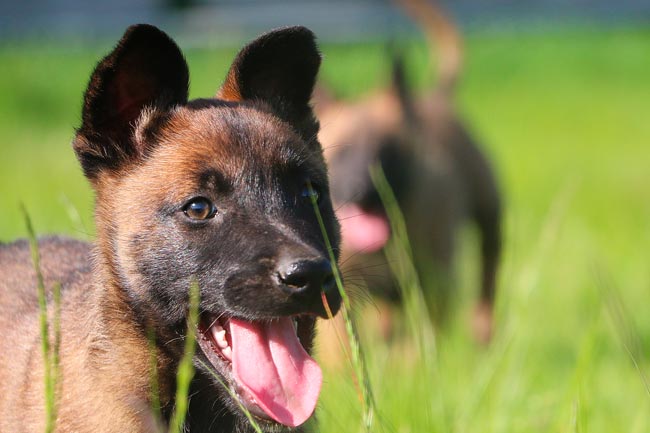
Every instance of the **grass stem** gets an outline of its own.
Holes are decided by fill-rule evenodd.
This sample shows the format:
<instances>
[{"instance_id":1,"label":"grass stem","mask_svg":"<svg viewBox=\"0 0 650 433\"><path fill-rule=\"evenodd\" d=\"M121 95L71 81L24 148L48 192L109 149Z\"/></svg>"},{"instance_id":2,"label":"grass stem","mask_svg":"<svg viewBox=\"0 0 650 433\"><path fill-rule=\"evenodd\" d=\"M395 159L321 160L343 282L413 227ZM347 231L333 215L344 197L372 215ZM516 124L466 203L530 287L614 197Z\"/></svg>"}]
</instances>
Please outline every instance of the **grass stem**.
<instances>
[{"instance_id":1,"label":"grass stem","mask_svg":"<svg viewBox=\"0 0 650 433\"><path fill-rule=\"evenodd\" d=\"M28 234L31 256L37 282L37 293L39 308L39 323L41 338L41 350L43 355L44 365L45 415L45 433L50 433L55 430L57 411L56 392L59 380L59 355L61 336L60 328L61 306L61 286L57 282L53 286L52 294L54 307L52 322L54 335L50 337L48 314L47 297L41 265L39 246L31 220L26 209L22 206L22 211Z\"/></svg>"},{"instance_id":2,"label":"grass stem","mask_svg":"<svg viewBox=\"0 0 650 433\"><path fill-rule=\"evenodd\" d=\"M185 338L184 354L179 364L176 379L175 407L169 425L169 433L179 433L184 431L184 425L189 405L189 389L194 373L193 359L195 351L196 341L196 333L198 328L199 306L200 293L197 280L193 280L190 285L189 296L189 309L187 321L187 330Z\"/></svg>"},{"instance_id":3,"label":"grass stem","mask_svg":"<svg viewBox=\"0 0 650 433\"><path fill-rule=\"evenodd\" d=\"M317 195L313 189L311 183L307 183L312 204L328 253L333 273L338 290L343 302L343 307L341 311L345 324L347 334L349 339L351 359L357 381L361 389L361 397L363 405L363 426L366 432L372 432L376 410L376 406L371 386L367 367L363 351L359 339L356 325L353 318L350 313L351 309L351 305L350 300L344 288L341 275L337 265L337 261L317 201Z\"/></svg>"}]
</instances>

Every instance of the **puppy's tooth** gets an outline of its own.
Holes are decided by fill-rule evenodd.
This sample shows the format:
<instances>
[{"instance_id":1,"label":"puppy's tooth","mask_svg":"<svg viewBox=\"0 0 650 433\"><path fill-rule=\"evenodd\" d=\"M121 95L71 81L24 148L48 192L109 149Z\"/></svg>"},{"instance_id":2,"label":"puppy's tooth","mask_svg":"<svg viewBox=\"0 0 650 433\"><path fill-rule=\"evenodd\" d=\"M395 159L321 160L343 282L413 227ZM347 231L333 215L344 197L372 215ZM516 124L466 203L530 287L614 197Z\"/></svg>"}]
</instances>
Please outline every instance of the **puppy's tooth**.
<instances>
[{"instance_id":1,"label":"puppy's tooth","mask_svg":"<svg viewBox=\"0 0 650 433\"><path fill-rule=\"evenodd\" d=\"M222 352L223 356L229 361L232 361L232 349L228 346L224 348L222 348Z\"/></svg>"},{"instance_id":2,"label":"puppy's tooth","mask_svg":"<svg viewBox=\"0 0 650 433\"><path fill-rule=\"evenodd\" d=\"M225 332L220 334L219 334L217 338L217 342L219 347L222 348L228 347L229 345L225 337Z\"/></svg>"},{"instance_id":3,"label":"puppy's tooth","mask_svg":"<svg viewBox=\"0 0 650 433\"><path fill-rule=\"evenodd\" d=\"M219 340L218 339L217 344L220 349L224 349L229 347L229 346L226 340L224 338L223 340Z\"/></svg>"},{"instance_id":4,"label":"puppy's tooth","mask_svg":"<svg viewBox=\"0 0 650 433\"><path fill-rule=\"evenodd\" d=\"M218 347L222 349L229 346L226 337L226 331L220 326L216 326L212 328L212 334L216 343L217 343Z\"/></svg>"}]
</instances>

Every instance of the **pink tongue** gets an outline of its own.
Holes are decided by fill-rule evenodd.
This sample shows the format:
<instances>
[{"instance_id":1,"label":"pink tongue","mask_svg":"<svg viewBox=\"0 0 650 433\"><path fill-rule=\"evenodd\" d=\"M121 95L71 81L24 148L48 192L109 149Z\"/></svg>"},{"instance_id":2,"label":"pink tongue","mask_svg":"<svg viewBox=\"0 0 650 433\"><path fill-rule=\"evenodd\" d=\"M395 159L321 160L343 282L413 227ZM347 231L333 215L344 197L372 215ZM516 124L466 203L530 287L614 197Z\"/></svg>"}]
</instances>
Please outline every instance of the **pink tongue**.
<instances>
[{"instance_id":1,"label":"pink tongue","mask_svg":"<svg viewBox=\"0 0 650 433\"><path fill-rule=\"evenodd\" d=\"M341 224L341 231L344 248L354 251L370 253L382 249L390 237L390 229L386 218L380 215L368 213L355 204L349 204L343 206L337 210L337 216Z\"/></svg>"},{"instance_id":2,"label":"pink tongue","mask_svg":"<svg viewBox=\"0 0 650 433\"><path fill-rule=\"evenodd\" d=\"M230 327L232 354L232 363L234 378L255 400L256 404L273 419L282 424L293 427L300 425L308 419L315 409L322 382L322 372L316 361L309 356L299 341L290 318L284 318L268 323L253 323L234 319L230 319Z\"/></svg>"}]
</instances>

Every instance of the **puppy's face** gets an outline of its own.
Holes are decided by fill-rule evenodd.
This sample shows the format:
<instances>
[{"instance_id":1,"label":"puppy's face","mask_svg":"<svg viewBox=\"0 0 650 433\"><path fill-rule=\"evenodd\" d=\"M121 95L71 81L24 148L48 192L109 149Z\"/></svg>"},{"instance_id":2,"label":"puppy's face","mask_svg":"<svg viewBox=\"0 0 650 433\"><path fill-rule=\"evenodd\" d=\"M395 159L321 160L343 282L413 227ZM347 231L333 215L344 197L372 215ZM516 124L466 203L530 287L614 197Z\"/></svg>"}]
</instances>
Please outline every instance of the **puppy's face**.
<instances>
[{"instance_id":1,"label":"puppy's face","mask_svg":"<svg viewBox=\"0 0 650 433\"><path fill-rule=\"evenodd\" d=\"M315 267L313 273L324 273L322 284L329 290L332 282L328 256L314 212L308 182L312 185L332 237L336 240L336 227L331 204L327 198L327 174L318 148L306 144L290 126L271 114L252 106L211 101L198 101L172 110L163 124L150 125L157 121L143 116L136 131L155 127L156 145L147 159L101 188L98 203L100 216L110 218L115 231L117 267L122 271L126 284L143 303L143 309L155 304L172 321L179 321L184 314L184 303L192 276L196 277L202 290L202 307L256 320L308 313L325 314L320 296L320 284L314 294L282 289L282 279L294 262L323 262L323 268Z\"/></svg>"},{"instance_id":2,"label":"puppy's face","mask_svg":"<svg viewBox=\"0 0 650 433\"><path fill-rule=\"evenodd\" d=\"M338 227L329 198L327 175L319 143L314 138L318 128L308 104L320 59L311 32L299 27L268 33L244 48L235 60L217 99L187 100L187 67L177 47L166 35L147 25L129 29L114 51L98 65L85 96L84 121L73 144L86 173L97 190L97 222L101 255L114 279L146 326L154 327L161 336L172 336L185 327L190 286L195 279L200 287L201 314L196 365L213 379L214 392L236 415L242 415L238 405L218 381L224 382L242 404L270 428L301 425L313 412L320 389L321 372L309 354L315 317L326 317L323 295L334 313L340 304L327 252L311 200L316 200L335 250L339 244Z\"/></svg>"}]
</instances>

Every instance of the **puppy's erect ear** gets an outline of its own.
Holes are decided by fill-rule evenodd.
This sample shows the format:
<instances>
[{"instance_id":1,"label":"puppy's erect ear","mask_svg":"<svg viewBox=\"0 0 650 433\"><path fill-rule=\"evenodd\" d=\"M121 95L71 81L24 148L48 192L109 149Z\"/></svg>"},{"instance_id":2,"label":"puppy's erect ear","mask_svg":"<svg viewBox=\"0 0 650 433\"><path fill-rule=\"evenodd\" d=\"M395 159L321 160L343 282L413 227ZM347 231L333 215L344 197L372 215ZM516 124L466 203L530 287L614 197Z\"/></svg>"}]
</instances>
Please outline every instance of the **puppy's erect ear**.
<instances>
[{"instance_id":1,"label":"puppy's erect ear","mask_svg":"<svg viewBox=\"0 0 650 433\"><path fill-rule=\"evenodd\" d=\"M412 95L407 84L404 57L401 50L393 43L388 46L387 50L390 55L391 67L392 89L399 101L406 121L410 123L411 125L416 121L415 106Z\"/></svg>"},{"instance_id":2,"label":"puppy's erect ear","mask_svg":"<svg viewBox=\"0 0 650 433\"><path fill-rule=\"evenodd\" d=\"M72 145L87 177L93 181L102 170L116 169L132 158L142 156L147 150L144 145L135 141L133 128L145 107L160 111L187 103L189 79L187 64L177 45L164 33L153 26L141 24L129 27L115 49L97 65L91 77L85 94L82 115L82 124Z\"/></svg>"},{"instance_id":3,"label":"puppy's erect ear","mask_svg":"<svg viewBox=\"0 0 650 433\"><path fill-rule=\"evenodd\" d=\"M217 95L218 98L230 101L257 100L266 102L279 117L293 124L297 131L308 141L314 138L319 128L310 106L310 100L322 58L315 43L315 36L309 29L299 26L275 30L261 36L250 43L239 52L231 66L225 81Z\"/></svg>"}]
</instances>

